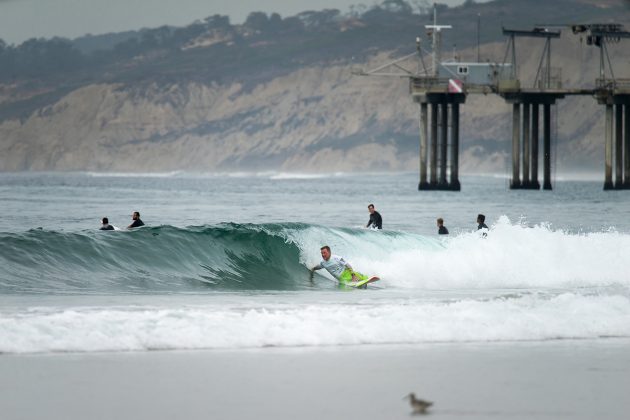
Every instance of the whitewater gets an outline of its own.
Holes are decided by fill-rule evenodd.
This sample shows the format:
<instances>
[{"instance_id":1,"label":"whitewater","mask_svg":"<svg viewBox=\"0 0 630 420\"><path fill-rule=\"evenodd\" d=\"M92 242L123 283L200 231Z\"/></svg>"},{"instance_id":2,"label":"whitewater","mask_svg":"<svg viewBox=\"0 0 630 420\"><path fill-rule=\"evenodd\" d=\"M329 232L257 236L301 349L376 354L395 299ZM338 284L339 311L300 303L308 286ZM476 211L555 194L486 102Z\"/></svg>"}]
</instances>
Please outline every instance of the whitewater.
<instances>
[{"instance_id":1,"label":"whitewater","mask_svg":"<svg viewBox=\"0 0 630 420\"><path fill-rule=\"evenodd\" d=\"M0 174L0 195L4 210L0 225L0 354L212 349L245 349L447 343L525 342L576 339L601 340L630 337L630 282L624 257L630 247L630 225L626 213L630 199L622 192L603 192L598 182L558 181L553 192L509 191L501 177L466 178L462 193L416 191L414 174L374 175L207 174L172 173L160 175L104 174ZM311 281L308 269L319 262L319 247L329 245L335 254L344 256L358 271L383 278L367 290L342 290L328 274L319 271ZM148 226L132 231L98 232L99 217L108 216L113 223L124 228L133 210L139 210ZM368 203L374 203L384 217L384 231L365 230ZM490 229L486 237L475 230L476 213L485 212ZM452 235L438 237L434 219L444 217Z\"/></svg>"}]
</instances>

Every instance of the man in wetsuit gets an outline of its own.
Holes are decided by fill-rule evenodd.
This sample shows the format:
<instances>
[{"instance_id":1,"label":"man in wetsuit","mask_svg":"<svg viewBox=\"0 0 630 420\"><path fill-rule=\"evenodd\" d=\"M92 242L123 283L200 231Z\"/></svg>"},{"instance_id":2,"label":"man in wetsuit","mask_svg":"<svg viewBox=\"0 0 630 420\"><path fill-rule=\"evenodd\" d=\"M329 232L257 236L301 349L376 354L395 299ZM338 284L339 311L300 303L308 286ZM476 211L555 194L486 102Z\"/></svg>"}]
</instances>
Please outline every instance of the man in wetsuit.
<instances>
[{"instance_id":1,"label":"man in wetsuit","mask_svg":"<svg viewBox=\"0 0 630 420\"><path fill-rule=\"evenodd\" d=\"M478 214L477 219L478 226L478 230L484 229L488 229L488 227L485 223L485 215L481 214Z\"/></svg>"},{"instance_id":2,"label":"man in wetsuit","mask_svg":"<svg viewBox=\"0 0 630 420\"><path fill-rule=\"evenodd\" d=\"M362 274L354 271L349 263L347 262L341 257L331 254L330 246L324 246L320 249L321 251L322 261L316 266L311 269L311 274L316 270L324 268L334 277L338 280L340 284L347 284L354 281L364 280L368 278L368 276Z\"/></svg>"},{"instance_id":3,"label":"man in wetsuit","mask_svg":"<svg viewBox=\"0 0 630 420\"><path fill-rule=\"evenodd\" d=\"M483 238L487 238L487 233L488 227L485 223L485 215L481 214L478 214L477 219L478 226L478 230L486 229L482 232L481 237Z\"/></svg>"},{"instance_id":4,"label":"man in wetsuit","mask_svg":"<svg viewBox=\"0 0 630 420\"><path fill-rule=\"evenodd\" d=\"M444 222L442 218L438 218L437 221L438 230L438 234L443 235L448 235L449 233L448 229L444 226Z\"/></svg>"},{"instance_id":5,"label":"man in wetsuit","mask_svg":"<svg viewBox=\"0 0 630 420\"><path fill-rule=\"evenodd\" d=\"M144 226L144 224L140 218L140 213L136 211L135 210L132 214L132 218L133 222L126 228L130 229L142 226Z\"/></svg>"},{"instance_id":6,"label":"man in wetsuit","mask_svg":"<svg viewBox=\"0 0 630 420\"><path fill-rule=\"evenodd\" d=\"M102 221L102 225L99 230L115 230L113 226L109 224L108 218L107 217L103 217L101 223Z\"/></svg>"},{"instance_id":7,"label":"man in wetsuit","mask_svg":"<svg viewBox=\"0 0 630 420\"><path fill-rule=\"evenodd\" d=\"M382 218L379 212L375 211L374 204L369 204L368 206L368 210L370 214L370 217L368 222L366 226L368 229L371 225L373 229L382 229Z\"/></svg>"}]
</instances>

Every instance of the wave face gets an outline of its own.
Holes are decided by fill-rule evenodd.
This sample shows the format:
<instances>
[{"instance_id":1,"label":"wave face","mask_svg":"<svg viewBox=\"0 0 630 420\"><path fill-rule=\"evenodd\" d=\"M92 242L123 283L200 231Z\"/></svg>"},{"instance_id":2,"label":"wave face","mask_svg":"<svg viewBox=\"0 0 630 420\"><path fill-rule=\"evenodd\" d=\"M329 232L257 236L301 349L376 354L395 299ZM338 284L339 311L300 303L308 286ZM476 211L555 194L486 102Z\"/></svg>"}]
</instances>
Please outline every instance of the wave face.
<instances>
[{"instance_id":1,"label":"wave face","mask_svg":"<svg viewBox=\"0 0 630 420\"><path fill-rule=\"evenodd\" d=\"M319 262L319 247L329 244L335 253L346 257L359 272L380 275L380 287L400 289L452 290L525 288L560 289L587 287L630 286L630 279L624 267L626 249L630 249L630 235L611 232L572 234L552 230L546 226L526 227L502 217L485 239L476 232L467 232L444 239L399 232L377 232L361 229L330 228L298 223L272 224L235 224L182 228L167 226L142 228L132 231L101 232L97 231L62 232L36 229L21 233L0 233L0 294L97 294L198 293L206 291L291 290L334 287L334 282L322 270L310 283L308 268Z\"/></svg>"},{"instance_id":2,"label":"wave face","mask_svg":"<svg viewBox=\"0 0 630 420\"><path fill-rule=\"evenodd\" d=\"M0 292L5 293L106 293L197 292L209 288L224 290L281 290L299 288L300 284L294 280L297 276L308 279L307 270L299 261L299 247L289 239L288 232L303 229L299 226L225 224L221 226L180 228L168 226L143 228L132 231L82 232L75 233L35 230L17 234L2 234L0 244L4 250L0 260L6 269L0 276Z\"/></svg>"}]
</instances>

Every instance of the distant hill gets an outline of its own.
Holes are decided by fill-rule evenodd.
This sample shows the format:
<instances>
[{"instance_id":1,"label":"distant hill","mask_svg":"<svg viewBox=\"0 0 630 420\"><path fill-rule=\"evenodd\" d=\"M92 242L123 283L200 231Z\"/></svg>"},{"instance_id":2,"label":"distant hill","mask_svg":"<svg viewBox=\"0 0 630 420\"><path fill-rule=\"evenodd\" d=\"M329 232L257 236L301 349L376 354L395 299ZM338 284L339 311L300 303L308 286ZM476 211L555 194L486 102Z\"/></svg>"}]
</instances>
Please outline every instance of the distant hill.
<instances>
[{"instance_id":1,"label":"distant hill","mask_svg":"<svg viewBox=\"0 0 630 420\"><path fill-rule=\"evenodd\" d=\"M88 35L75 39L33 39L16 46L0 42L0 170L225 170L229 169L356 170L368 167L386 170L413 169L417 161L417 115L402 80L351 77L351 68L374 66L414 50L416 36L424 36L424 24L430 23L432 9L426 1L387 0L371 8L345 15L336 10L309 11L285 18L277 14L252 13L242 25L232 24L226 16L212 15L185 27L164 27L104 35ZM486 4L469 1L458 7L438 6L439 20L454 27L444 35L444 54L472 60L476 57L477 23L480 18L483 58L502 61L504 49L501 26L527 28L539 23L562 24L589 22L630 22L630 10L626 1L534 0L498 0ZM470 171L498 171L506 161L504 103L494 97L486 107L463 107L462 166ZM580 142L559 164L568 166L599 165L598 108L594 105L586 127L583 118L565 122L563 113L591 106L587 99L563 102L559 119L559 147ZM597 63L596 50L579 43L579 38L568 34L553 48L568 84L592 83ZM519 67L535 71L540 47L531 42L519 46ZM620 46L611 50L621 69L630 69L628 49ZM479 103L480 98L470 98L467 105Z\"/></svg>"},{"instance_id":2,"label":"distant hill","mask_svg":"<svg viewBox=\"0 0 630 420\"><path fill-rule=\"evenodd\" d=\"M70 41L73 46L86 56L100 51L113 50L118 45L129 41L133 39L140 40L144 31L140 30L141 31L127 31L116 33L110 33L98 35L88 34Z\"/></svg>"}]
</instances>

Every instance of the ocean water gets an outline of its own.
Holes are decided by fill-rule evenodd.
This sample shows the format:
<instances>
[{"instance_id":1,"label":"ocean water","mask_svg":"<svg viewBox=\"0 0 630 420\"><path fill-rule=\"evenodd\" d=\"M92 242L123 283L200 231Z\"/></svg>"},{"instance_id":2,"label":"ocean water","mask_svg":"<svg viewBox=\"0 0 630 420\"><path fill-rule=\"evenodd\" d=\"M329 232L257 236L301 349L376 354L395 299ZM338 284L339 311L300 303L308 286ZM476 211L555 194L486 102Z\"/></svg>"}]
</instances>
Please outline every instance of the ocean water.
<instances>
[{"instance_id":1,"label":"ocean water","mask_svg":"<svg viewBox=\"0 0 630 420\"><path fill-rule=\"evenodd\" d=\"M347 174L303 175L276 173L244 174L196 174L178 172L162 174L36 173L0 174L0 354L208 349L242 349L476 342L528 342L573 339L607 340L630 337L630 281L627 256L630 245L630 191L603 191L601 180L559 180L552 191L509 191L505 177L462 177L462 192L418 192L416 174ZM319 262L319 248L325 244L351 262L356 270L383 278L366 290L341 290L329 275L320 270L311 281L308 268ZM366 230L368 203L374 203L384 220L384 231ZM140 211L146 227L130 231L125 229L132 211ZM484 213L490 229L486 238L476 232L476 213ZM443 217L451 235L439 238L434 219ZM121 231L97 231L104 215Z\"/></svg>"}]
</instances>

